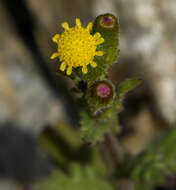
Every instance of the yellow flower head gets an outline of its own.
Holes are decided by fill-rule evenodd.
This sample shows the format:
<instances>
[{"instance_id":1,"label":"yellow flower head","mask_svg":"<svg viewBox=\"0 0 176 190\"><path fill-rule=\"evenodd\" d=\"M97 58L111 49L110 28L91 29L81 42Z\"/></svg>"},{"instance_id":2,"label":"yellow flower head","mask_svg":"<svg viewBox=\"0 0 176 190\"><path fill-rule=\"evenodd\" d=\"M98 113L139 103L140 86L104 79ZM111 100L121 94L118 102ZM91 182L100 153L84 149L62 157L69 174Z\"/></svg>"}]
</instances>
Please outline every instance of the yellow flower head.
<instances>
[{"instance_id":1,"label":"yellow flower head","mask_svg":"<svg viewBox=\"0 0 176 190\"><path fill-rule=\"evenodd\" d=\"M56 34L52 39L54 42L58 44L58 48L57 52L52 54L51 59L58 57L61 62L62 62L60 66L60 70L63 71L67 68L67 75L71 75L72 71L72 68L81 67L82 67L82 73L85 74L88 72L87 65L89 64L93 67L97 66L96 62L93 60L95 56L102 56L104 52L100 51L96 51L96 46L104 42L104 40L98 32L93 35L90 34L93 24L91 21L86 28L83 28L81 24L80 19L76 18L76 26L69 28L69 26L67 22L62 23L62 27L66 30L61 34Z\"/></svg>"}]
</instances>

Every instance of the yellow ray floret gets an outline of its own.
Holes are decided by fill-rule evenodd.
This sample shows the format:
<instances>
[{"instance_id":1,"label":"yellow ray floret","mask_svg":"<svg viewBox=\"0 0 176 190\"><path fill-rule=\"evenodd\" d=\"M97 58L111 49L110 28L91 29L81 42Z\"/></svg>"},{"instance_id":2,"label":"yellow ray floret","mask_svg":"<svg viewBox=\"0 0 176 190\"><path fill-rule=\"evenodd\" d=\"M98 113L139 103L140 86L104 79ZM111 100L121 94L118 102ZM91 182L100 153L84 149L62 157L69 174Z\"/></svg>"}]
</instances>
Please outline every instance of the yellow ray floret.
<instances>
[{"instance_id":1,"label":"yellow ray floret","mask_svg":"<svg viewBox=\"0 0 176 190\"><path fill-rule=\"evenodd\" d=\"M61 72L67 69L66 73L68 74L66 75L71 75L72 71L72 68L81 67L82 67L82 73L85 74L88 72L87 65L90 64L93 68L97 66L96 62L94 62L94 57L97 56L102 56L104 52L100 51L96 51L96 49L97 45L101 44L105 41L104 40L98 32L93 35L89 34L93 26L93 22L90 22L86 28L82 27L81 21L77 17L76 21L76 25L74 27L70 28L67 22L62 23L62 27L63 27L65 31L61 34L57 34L52 38L53 42L57 43L58 47L58 48L57 52L53 53L51 57L49 58L53 59L57 57L58 57L61 62L60 68Z\"/></svg>"}]
</instances>

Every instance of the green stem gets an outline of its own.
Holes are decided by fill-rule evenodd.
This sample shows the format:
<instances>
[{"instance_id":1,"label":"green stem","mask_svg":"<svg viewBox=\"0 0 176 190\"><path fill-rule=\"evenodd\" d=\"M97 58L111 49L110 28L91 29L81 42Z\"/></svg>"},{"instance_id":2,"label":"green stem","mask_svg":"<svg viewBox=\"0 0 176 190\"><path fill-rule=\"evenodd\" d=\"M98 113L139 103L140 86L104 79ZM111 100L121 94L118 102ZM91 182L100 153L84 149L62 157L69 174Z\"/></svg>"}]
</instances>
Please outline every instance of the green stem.
<instances>
[{"instance_id":1,"label":"green stem","mask_svg":"<svg viewBox=\"0 0 176 190\"><path fill-rule=\"evenodd\" d=\"M124 152L119 142L115 136L112 132L107 132L107 134L106 132L104 136L105 138L105 145L111 156L113 161L115 162L117 166L123 162L124 156Z\"/></svg>"}]
</instances>

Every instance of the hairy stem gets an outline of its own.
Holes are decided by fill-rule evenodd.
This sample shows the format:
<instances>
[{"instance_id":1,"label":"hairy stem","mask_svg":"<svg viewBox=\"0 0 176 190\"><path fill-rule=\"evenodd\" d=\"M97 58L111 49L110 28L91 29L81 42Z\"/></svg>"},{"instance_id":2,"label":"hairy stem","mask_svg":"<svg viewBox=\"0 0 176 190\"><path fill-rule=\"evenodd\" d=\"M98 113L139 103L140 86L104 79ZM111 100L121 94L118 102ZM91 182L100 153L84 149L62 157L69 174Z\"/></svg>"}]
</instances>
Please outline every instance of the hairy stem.
<instances>
[{"instance_id":1,"label":"hairy stem","mask_svg":"<svg viewBox=\"0 0 176 190\"><path fill-rule=\"evenodd\" d=\"M106 132L104 136L105 138L105 145L112 158L112 159L115 163L115 165L118 165L122 163L123 161L124 156L124 152L119 142L115 136L114 136L112 132L107 132L107 134Z\"/></svg>"}]
</instances>

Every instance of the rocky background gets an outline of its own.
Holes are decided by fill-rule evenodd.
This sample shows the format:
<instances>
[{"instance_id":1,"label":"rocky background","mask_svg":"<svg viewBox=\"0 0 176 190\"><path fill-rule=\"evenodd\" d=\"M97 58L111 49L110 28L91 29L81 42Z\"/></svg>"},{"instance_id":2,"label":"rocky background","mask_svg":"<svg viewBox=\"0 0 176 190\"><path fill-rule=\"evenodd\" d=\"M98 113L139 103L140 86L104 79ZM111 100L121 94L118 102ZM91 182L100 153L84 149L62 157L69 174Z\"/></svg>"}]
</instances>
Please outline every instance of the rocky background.
<instances>
[{"instance_id":1,"label":"rocky background","mask_svg":"<svg viewBox=\"0 0 176 190\"><path fill-rule=\"evenodd\" d=\"M74 98L69 91L71 84L66 80L56 74L57 68L57 61L49 60L50 55L55 50L56 46L51 41L51 37L61 29L60 25L62 21L67 21L72 25L76 17L79 17L85 25L99 14L109 12L114 14L119 17L120 23L120 57L117 64L113 66L109 76L113 81L120 81L128 77L136 76L142 78L142 83L140 87L128 96L125 102L124 110L120 115L120 123L122 127L121 141L126 149L135 154L140 151L149 141L159 133L165 131L169 127L176 122L176 37L175 33L176 17L176 1L174 0L112 0L36 0L2 0L0 3L0 122L3 123L9 121L16 123L19 127L31 132L35 136L41 131L43 127L49 124L54 124L61 120L68 120L73 126L78 125L78 110L74 103ZM12 189L11 184L3 182L8 185L0 185L0 190Z\"/></svg>"}]
</instances>

